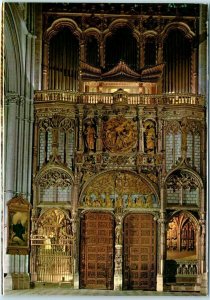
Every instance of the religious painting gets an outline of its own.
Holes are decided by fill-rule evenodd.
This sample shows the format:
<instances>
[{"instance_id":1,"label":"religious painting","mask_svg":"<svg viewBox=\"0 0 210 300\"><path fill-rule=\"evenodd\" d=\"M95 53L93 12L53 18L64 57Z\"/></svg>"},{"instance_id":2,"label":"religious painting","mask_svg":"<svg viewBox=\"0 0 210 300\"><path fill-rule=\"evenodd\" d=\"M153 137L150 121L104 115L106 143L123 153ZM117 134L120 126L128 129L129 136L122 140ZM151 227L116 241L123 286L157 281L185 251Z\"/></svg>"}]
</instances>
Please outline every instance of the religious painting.
<instances>
[{"instance_id":1,"label":"religious painting","mask_svg":"<svg viewBox=\"0 0 210 300\"><path fill-rule=\"evenodd\" d=\"M29 244L30 222L30 208L31 206L29 202L20 195L11 199L8 203L8 226L7 249L7 253L10 254L14 254L27 255L29 252Z\"/></svg>"}]
</instances>

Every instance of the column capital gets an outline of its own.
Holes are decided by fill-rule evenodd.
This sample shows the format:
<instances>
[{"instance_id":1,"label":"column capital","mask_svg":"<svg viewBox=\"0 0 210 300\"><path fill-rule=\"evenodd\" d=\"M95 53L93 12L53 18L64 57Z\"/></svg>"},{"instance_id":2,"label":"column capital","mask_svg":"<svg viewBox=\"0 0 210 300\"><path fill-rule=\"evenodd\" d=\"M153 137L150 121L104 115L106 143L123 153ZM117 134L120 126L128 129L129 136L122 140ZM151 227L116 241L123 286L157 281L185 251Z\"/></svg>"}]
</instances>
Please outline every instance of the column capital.
<instances>
[{"instance_id":1,"label":"column capital","mask_svg":"<svg viewBox=\"0 0 210 300\"><path fill-rule=\"evenodd\" d=\"M16 103L16 105L23 104L25 101L25 97L23 96L21 96L16 93L8 93L5 95L5 99L6 105L9 105L13 103Z\"/></svg>"}]
</instances>

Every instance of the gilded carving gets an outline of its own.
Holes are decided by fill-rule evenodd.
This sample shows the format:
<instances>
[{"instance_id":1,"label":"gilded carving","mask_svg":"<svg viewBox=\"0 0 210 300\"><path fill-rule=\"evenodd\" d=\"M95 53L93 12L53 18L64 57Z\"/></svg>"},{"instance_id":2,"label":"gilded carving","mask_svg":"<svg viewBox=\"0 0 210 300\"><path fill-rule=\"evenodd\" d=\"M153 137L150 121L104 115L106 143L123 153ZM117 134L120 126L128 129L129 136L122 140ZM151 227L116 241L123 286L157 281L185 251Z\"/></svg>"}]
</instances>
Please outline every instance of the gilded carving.
<instances>
[{"instance_id":1,"label":"gilded carving","mask_svg":"<svg viewBox=\"0 0 210 300\"><path fill-rule=\"evenodd\" d=\"M88 151L94 151L95 149L95 144L97 135L96 134L96 128L95 123L93 119L90 119L86 120L84 127L85 126L83 133L84 135L85 150Z\"/></svg>"},{"instance_id":2,"label":"gilded carving","mask_svg":"<svg viewBox=\"0 0 210 300\"><path fill-rule=\"evenodd\" d=\"M180 132L181 129L180 124L177 120L173 120L169 121L165 121L165 130L167 134L169 133L173 133L175 134L179 132Z\"/></svg>"},{"instance_id":3,"label":"gilded carving","mask_svg":"<svg viewBox=\"0 0 210 300\"><path fill-rule=\"evenodd\" d=\"M100 176L92 183L88 186L80 203L81 206L92 207L96 207L117 208L115 209L130 207L128 208L141 207L157 207L158 203L157 201L157 197L145 180L136 175L125 172L107 172L109 173Z\"/></svg>"},{"instance_id":4,"label":"gilded carving","mask_svg":"<svg viewBox=\"0 0 210 300\"><path fill-rule=\"evenodd\" d=\"M199 186L197 181L195 177L193 176L188 172L181 170L177 170L171 174L167 180L167 188L169 188L173 189L173 191L179 190L180 188L194 190L198 188Z\"/></svg>"},{"instance_id":5,"label":"gilded carving","mask_svg":"<svg viewBox=\"0 0 210 300\"><path fill-rule=\"evenodd\" d=\"M54 128L55 129L61 129L65 131L67 131L74 128L74 121L66 117L61 116L57 114L55 114L51 117L45 117L40 119L39 122L39 126L40 130L44 130L46 131L50 130Z\"/></svg>"},{"instance_id":6,"label":"gilded carving","mask_svg":"<svg viewBox=\"0 0 210 300\"><path fill-rule=\"evenodd\" d=\"M156 150L156 126L155 122L151 121L152 120L148 120L144 122L144 140L145 152L147 153L154 154Z\"/></svg>"},{"instance_id":7,"label":"gilded carving","mask_svg":"<svg viewBox=\"0 0 210 300\"><path fill-rule=\"evenodd\" d=\"M118 116L120 117L113 118L104 123L103 130L103 139L104 147L111 152L125 152L130 150L136 146L137 140L137 131L135 123L131 120L127 119L122 116Z\"/></svg>"},{"instance_id":8,"label":"gilded carving","mask_svg":"<svg viewBox=\"0 0 210 300\"><path fill-rule=\"evenodd\" d=\"M66 188L66 187L71 186L72 182L69 176L65 173L60 170L50 170L44 174L41 178L39 182L39 185L42 187L47 189L48 188L51 186Z\"/></svg>"}]
</instances>

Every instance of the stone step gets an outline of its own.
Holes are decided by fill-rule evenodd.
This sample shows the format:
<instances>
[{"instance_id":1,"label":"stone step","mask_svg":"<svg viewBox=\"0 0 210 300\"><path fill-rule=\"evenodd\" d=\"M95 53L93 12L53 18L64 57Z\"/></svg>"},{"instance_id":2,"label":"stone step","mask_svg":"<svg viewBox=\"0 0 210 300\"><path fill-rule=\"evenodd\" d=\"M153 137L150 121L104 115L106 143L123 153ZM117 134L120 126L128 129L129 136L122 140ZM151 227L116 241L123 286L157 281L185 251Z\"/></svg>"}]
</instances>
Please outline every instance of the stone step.
<instances>
[{"instance_id":1,"label":"stone step","mask_svg":"<svg viewBox=\"0 0 210 300\"><path fill-rule=\"evenodd\" d=\"M183 292L187 291L186 292L194 291L195 292L200 292L200 285L198 284L173 284L172 283L171 288L170 290L172 291Z\"/></svg>"}]
</instances>

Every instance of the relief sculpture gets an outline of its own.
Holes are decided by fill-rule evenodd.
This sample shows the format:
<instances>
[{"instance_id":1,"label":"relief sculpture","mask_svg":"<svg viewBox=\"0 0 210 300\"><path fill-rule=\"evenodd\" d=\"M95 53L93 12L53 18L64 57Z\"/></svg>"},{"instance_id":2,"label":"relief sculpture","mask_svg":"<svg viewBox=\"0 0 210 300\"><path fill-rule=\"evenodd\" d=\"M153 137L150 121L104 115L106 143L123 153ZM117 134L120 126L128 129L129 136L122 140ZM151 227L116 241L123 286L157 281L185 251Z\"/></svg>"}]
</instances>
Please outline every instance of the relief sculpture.
<instances>
[{"instance_id":1,"label":"relief sculpture","mask_svg":"<svg viewBox=\"0 0 210 300\"><path fill-rule=\"evenodd\" d=\"M114 118L113 118L104 123L103 130L104 134L103 139L104 147L111 152L115 153L116 152L124 152L129 151L136 146L137 138L137 131L135 123L131 120L125 118L121 116L118 117Z\"/></svg>"},{"instance_id":2,"label":"relief sculpture","mask_svg":"<svg viewBox=\"0 0 210 300\"><path fill-rule=\"evenodd\" d=\"M137 207L138 208L143 207L141 208L157 207L158 205L157 197L154 192L145 180L135 175L128 172L109 172L100 176L91 184L86 188L84 195L80 202L80 206L91 207L121 208L125 207L133 208Z\"/></svg>"}]
</instances>

